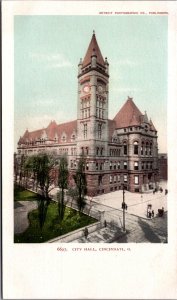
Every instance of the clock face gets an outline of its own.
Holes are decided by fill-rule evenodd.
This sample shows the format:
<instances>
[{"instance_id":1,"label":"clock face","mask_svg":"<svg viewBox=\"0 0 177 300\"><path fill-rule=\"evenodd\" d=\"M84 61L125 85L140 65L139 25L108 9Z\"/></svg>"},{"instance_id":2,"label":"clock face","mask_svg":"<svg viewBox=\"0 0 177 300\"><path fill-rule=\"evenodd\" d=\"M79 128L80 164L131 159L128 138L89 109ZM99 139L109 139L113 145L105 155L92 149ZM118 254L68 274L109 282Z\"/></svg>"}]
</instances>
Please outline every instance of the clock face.
<instances>
[{"instance_id":1,"label":"clock face","mask_svg":"<svg viewBox=\"0 0 177 300\"><path fill-rule=\"evenodd\" d=\"M100 85L98 86L98 90L101 94L103 91L104 90L102 85Z\"/></svg>"},{"instance_id":2,"label":"clock face","mask_svg":"<svg viewBox=\"0 0 177 300\"><path fill-rule=\"evenodd\" d=\"M86 94L87 93L90 91L90 86L87 84L83 86L83 90Z\"/></svg>"}]
</instances>

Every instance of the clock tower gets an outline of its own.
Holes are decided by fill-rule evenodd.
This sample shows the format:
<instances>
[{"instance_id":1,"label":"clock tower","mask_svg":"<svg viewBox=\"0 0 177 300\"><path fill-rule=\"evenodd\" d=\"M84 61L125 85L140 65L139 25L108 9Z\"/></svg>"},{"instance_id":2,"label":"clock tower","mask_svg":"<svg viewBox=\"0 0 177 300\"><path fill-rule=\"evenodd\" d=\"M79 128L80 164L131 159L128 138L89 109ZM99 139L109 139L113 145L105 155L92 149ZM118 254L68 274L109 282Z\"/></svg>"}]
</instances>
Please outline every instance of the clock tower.
<instances>
[{"instance_id":1,"label":"clock tower","mask_svg":"<svg viewBox=\"0 0 177 300\"><path fill-rule=\"evenodd\" d=\"M78 66L78 96L77 119L77 155L84 154L87 158L90 163L88 170L96 170L96 164L95 160L104 159L107 155L108 131L108 94L109 90L108 86L109 74L109 65L106 57L104 60L96 39L95 33L94 31L91 40L85 56L83 60L81 59Z\"/></svg>"}]
</instances>

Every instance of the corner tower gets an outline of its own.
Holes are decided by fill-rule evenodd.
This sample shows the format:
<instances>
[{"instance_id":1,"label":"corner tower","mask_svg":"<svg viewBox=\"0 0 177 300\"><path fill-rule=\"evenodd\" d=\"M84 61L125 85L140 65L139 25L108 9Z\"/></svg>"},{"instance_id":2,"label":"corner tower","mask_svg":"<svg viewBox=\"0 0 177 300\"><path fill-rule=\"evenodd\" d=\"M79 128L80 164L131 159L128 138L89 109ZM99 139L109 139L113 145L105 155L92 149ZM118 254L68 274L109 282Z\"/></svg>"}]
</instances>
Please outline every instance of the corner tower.
<instances>
[{"instance_id":1,"label":"corner tower","mask_svg":"<svg viewBox=\"0 0 177 300\"><path fill-rule=\"evenodd\" d=\"M94 31L92 37L85 56L83 60L81 59L78 66L78 96L77 119L77 135L78 133L77 153L86 155L91 160L98 156L106 156L107 151L108 131L108 94L109 90L108 86L109 74L109 65L106 57L104 60L96 39L95 33ZM94 169L92 165L91 169Z\"/></svg>"}]
</instances>

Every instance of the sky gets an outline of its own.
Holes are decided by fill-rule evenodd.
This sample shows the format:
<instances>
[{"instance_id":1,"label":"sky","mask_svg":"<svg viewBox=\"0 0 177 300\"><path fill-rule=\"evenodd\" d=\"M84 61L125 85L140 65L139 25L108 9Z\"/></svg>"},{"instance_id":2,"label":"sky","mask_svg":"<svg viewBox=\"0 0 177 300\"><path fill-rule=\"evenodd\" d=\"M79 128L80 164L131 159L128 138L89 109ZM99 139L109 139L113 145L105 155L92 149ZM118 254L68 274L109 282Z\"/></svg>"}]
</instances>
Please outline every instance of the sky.
<instances>
[{"instance_id":1,"label":"sky","mask_svg":"<svg viewBox=\"0 0 177 300\"><path fill-rule=\"evenodd\" d=\"M112 119L130 96L143 114L146 111L149 118L151 118L158 132L159 153L167 152L167 64L168 50L167 46L168 20L167 16L141 16L137 15L101 16L14 16L14 90L14 133L15 151L19 138L27 129L31 131L47 127L51 120L55 120L58 124L64 122L77 119L77 83L78 65L80 58L84 58L94 30L103 57L107 57L110 69L109 90L109 118Z\"/></svg>"}]
</instances>

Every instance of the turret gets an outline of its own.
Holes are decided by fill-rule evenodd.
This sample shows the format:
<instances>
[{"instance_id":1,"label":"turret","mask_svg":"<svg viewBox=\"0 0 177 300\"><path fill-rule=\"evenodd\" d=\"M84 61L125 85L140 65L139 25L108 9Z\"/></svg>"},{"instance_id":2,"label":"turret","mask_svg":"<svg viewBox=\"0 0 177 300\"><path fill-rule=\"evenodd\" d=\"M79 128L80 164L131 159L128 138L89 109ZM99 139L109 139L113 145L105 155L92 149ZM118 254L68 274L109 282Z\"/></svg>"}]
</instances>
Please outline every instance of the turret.
<instances>
[{"instance_id":1,"label":"turret","mask_svg":"<svg viewBox=\"0 0 177 300\"><path fill-rule=\"evenodd\" d=\"M81 74L82 70L82 64L83 66L82 62L82 58L81 57L78 65L78 75Z\"/></svg>"}]
</instances>

